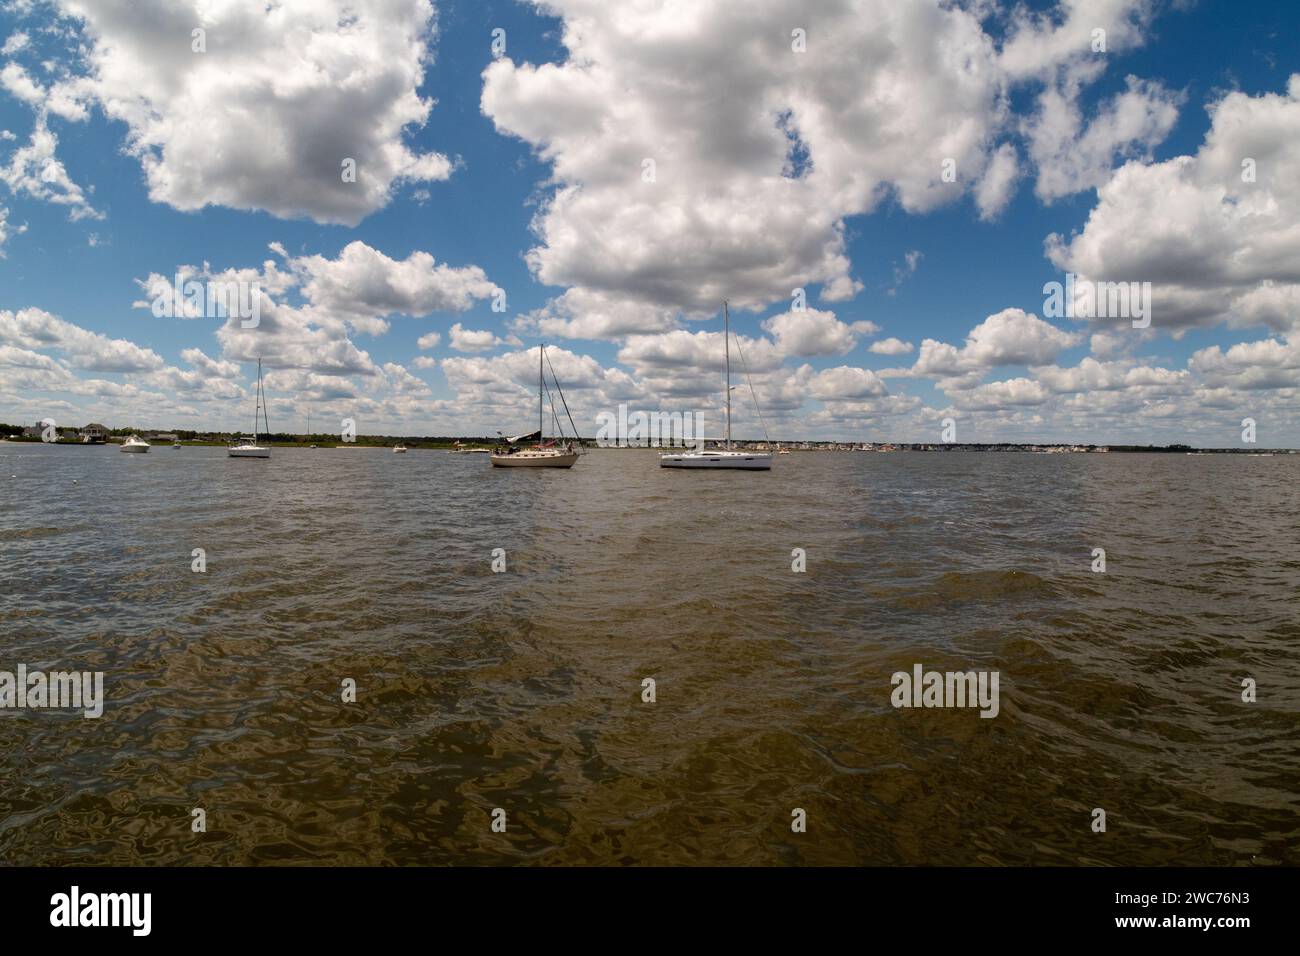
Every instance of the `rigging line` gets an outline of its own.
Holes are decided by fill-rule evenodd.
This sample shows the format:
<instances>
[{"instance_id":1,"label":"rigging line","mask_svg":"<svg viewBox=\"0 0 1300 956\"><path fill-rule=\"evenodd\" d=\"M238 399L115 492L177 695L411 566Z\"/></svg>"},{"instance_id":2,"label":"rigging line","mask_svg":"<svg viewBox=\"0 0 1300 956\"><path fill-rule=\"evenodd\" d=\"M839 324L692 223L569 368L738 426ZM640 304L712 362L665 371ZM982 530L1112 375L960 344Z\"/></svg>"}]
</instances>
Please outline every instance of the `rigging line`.
<instances>
[{"instance_id":1,"label":"rigging line","mask_svg":"<svg viewBox=\"0 0 1300 956\"><path fill-rule=\"evenodd\" d=\"M552 409L553 407L553 400L551 400L549 387L545 383L543 379L540 384L540 389L544 391L545 396L547 400L551 401ZM539 436L539 444L544 440L544 434ZM541 417L539 413L539 426L541 423Z\"/></svg>"},{"instance_id":2,"label":"rigging line","mask_svg":"<svg viewBox=\"0 0 1300 956\"><path fill-rule=\"evenodd\" d=\"M562 428L559 422L550 388L546 386L543 379L543 387L551 407L554 423L557 433L557 437L567 439L567 436L562 432Z\"/></svg>"},{"instance_id":3,"label":"rigging line","mask_svg":"<svg viewBox=\"0 0 1300 956\"><path fill-rule=\"evenodd\" d=\"M737 334L736 339L737 349L740 356L745 373L747 383L751 392L751 398L763 429L765 437L765 441L769 447L771 442L761 410L757 402L755 391L752 384L752 380L740 344L739 336Z\"/></svg>"},{"instance_id":4,"label":"rigging line","mask_svg":"<svg viewBox=\"0 0 1300 956\"><path fill-rule=\"evenodd\" d=\"M546 356L547 365L551 368L552 375L561 398L562 403L574 432L574 437L581 445L581 440L580 435L573 420L565 399L556 374L548 356Z\"/></svg>"},{"instance_id":5,"label":"rigging line","mask_svg":"<svg viewBox=\"0 0 1300 956\"><path fill-rule=\"evenodd\" d=\"M261 374L261 362L259 357L259 367L258 390L260 398L263 420L269 440L269 419L267 416L267 408L266 395ZM255 429L254 442L256 442L256 411L255 414Z\"/></svg>"}]
</instances>

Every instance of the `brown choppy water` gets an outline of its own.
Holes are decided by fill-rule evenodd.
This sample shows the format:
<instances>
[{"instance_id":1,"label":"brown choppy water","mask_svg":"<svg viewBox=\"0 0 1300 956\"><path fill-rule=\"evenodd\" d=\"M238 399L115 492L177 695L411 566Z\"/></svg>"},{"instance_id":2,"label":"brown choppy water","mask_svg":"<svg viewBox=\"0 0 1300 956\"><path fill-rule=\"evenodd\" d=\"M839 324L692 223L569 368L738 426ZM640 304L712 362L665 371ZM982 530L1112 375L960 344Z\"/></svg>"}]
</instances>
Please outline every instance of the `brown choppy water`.
<instances>
[{"instance_id":1,"label":"brown choppy water","mask_svg":"<svg viewBox=\"0 0 1300 956\"><path fill-rule=\"evenodd\" d=\"M99 721L52 711L0 711L0 862L8 864L1271 864L1300 862L1300 457L1106 455L793 453L767 474L660 471L652 451L592 452L570 472L491 469L484 457L345 449L277 450L272 461L228 460L221 449L155 447L147 457L87 448L0 445L0 668L104 670L108 702ZM893 709L889 675L919 663L931 670L999 670L1002 711ZM357 704L342 704L339 683L350 676L360 687ZM807 549L807 574L790 572L792 548ZM207 810L208 833L189 831L193 807ZM1091 573L1092 548L1106 548L1108 573ZM793 807L807 809L808 832L791 833ZM191 549L207 550L207 574L191 572ZM1258 703L1240 701L1245 676L1258 681ZM642 678L657 679L657 703L641 702ZM490 832L494 807L507 809L507 833ZM506 548L508 572L491 573L491 551ZM1091 832L1092 808L1107 810L1107 833Z\"/></svg>"}]
</instances>

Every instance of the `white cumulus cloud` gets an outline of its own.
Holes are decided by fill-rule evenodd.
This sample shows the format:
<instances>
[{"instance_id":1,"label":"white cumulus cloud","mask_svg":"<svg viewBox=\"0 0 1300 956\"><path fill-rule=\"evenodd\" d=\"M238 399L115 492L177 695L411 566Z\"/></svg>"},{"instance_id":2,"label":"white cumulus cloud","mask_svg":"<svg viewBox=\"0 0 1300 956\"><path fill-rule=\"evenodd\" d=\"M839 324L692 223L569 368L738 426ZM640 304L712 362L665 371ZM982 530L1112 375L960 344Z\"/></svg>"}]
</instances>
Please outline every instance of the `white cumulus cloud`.
<instances>
[{"instance_id":1,"label":"white cumulus cloud","mask_svg":"<svg viewBox=\"0 0 1300 956\"><path fill-rule=\"evenodd\" d=\"M230 0L60 0L63 11L80 21L85 41L84 59L91 94L109 117L127 124L127 150L141 162L151 199L186 211L212 205L265 210L279 216L353 225L388 202L394 187L402 182L443 180L451 174L453 162L439 153L417 153L407 145L405 135L428 121L434 104L417 93L430 59L436 19L430 0L282 0L267 5ZM343 161L355 162L355 182L343 181ZM203 52L195 52L194 30L202 30Z\"/></svg>"}]
</instances>

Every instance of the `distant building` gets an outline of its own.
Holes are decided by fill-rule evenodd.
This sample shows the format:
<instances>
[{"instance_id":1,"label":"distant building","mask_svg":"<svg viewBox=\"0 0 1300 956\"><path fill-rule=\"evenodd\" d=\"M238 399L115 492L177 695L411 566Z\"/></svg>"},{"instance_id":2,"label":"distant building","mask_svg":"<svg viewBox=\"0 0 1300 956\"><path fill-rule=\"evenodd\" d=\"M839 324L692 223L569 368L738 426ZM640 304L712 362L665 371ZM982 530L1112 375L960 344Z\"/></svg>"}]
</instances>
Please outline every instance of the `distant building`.
<instances>
[{"instance_id":1,"label":"distant building","mask_svg":"<svg viewBox=\"0 0 1300 956\"><path fill-rule=\"evenodd\" d=\"M178 436L174 434L155 433L149 436L151 440L162 442L175 442L178 440Z\"/></svg>"},{"instance_id":2,"label":"distant building","mask_svg":"<svg viewBox=\"0 0 1300 956\"><path fill-rule=\"evenodd\" d=\"M80 430L79 435L83 443L93 444L106 443L109 437L109 432L107 428L101 424L95 423L90 423Z\"/></svg>"}]
</instances>

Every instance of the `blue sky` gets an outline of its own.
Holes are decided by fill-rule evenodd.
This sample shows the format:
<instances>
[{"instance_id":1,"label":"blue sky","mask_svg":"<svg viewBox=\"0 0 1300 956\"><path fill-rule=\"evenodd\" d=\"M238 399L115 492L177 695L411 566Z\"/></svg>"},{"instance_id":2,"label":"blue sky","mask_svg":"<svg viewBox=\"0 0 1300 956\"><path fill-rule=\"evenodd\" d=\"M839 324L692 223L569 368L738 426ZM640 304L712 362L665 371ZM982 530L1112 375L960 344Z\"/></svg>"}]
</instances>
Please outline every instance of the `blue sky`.
<instances>
[{"instance_id":1,"label":"blue sky","mask_svg":"<svg viewBox=\"0 0 1300 956\"><path fill-rule=\"evenodd\" d=\"M1274 266L1296 239L1300 105L1288 92L1300 15L1294 4L1117 0L1021 6L985 2L907 16L866 0L830 14L799 3L628 4L622 13L577 0L544 13L528 3L398 3L395 17L361 2L350 34L331 3L292 0L293 27L262 17L260 4L225 2L149 18L149 3L30 1L0 12L0 210L0 347L0 420L227 428L247 402L253 353L266 356L273 418L357 416L363 432L484 434L530 420L527 349L546 338L586 420L624 400L643 408L703 408L716 421L721 344L711 282L733 299L733 326L758 364L756 387L775 431L787 437L936 440L942 418L954 417L962 440L1177 441L1232 445L1244 416L1260 418L1263 443L1300 443L1296 403L1300 360L1290 339L1298 277ZM268 294L286 318L254 345L222 333L221 318L161 319L136 306L148 277L208 263L212 277L270 260L302 281ZM340 222L328 195L345 187L303 173L334 162L309 146L348 137L450 161L449 175L386 175L385 200L361 203ZM1121 323L1044 317L1043 285L1069 271L1098 280L1153 282L1153 329L1138 335ZM776 104L785 104L805 144L809 167L786 171L808 220L792 229L779 160L763 167ZM1243 199L1214 180L1231 150L1272 155ZM321 92L247 121L246 105L282 103L288 82L322 82ZM424 101L428 117L377 129L357 117ZM1183 156L1180 185L1207 200L1202 224L1165 188ZM478 290L461 296L415 274L443 263ZM661 175L649 193L627 162L657 152ZM944 148L959 152L957 184L933 182ZM936 52L958 47L978 71L936 66ZM58 142L24 166L19 153L43 130ZM807 51L784 56L791 27L807 21ZM992 188L997 151L1016 166L1010 185ZM1266 212L1222 229L1215 224L1252 201ZM32 186L38 163L53 157L60 181ZM807 289L808 311L791 310L790 275ZM140 54L163 42L180 52L162 65ZM188 51L192 23L206 30L208 49ZM1054 262L1044 248L1053 232L1068 243ZM886 338L912 346L893 355L871 350ZM549 204L564 189L580 197L573 210ZM1213 248L1184 249L1186 236L1214 236ZM314 302L303 287L313 279L334 289ZM1104 55L1088 47L1098 24L1108 32ZM508 311L494 312L489 287L506 291ZM358 242L366 251L344 270L342 250ZM494 58L492 30L505 30L506 50ZM1216 277L1217 263L1240 260L1236 274ZM335 44L322 55L304 36ZM1129 183L1126 163L1148 178Z\"/></svg>"}]
</instances>

